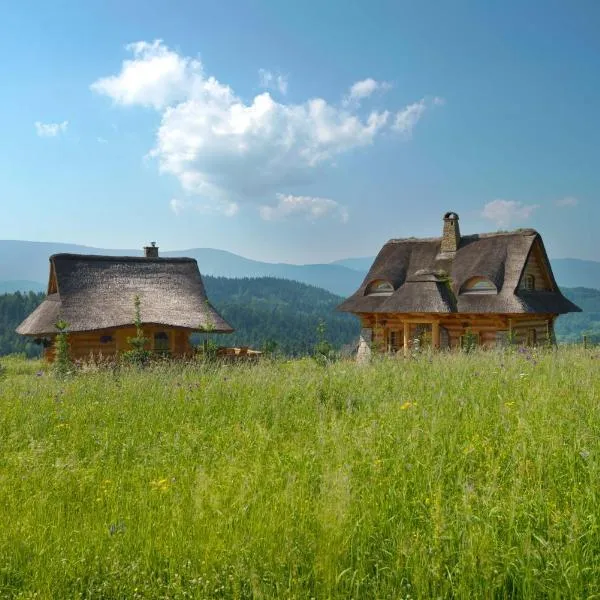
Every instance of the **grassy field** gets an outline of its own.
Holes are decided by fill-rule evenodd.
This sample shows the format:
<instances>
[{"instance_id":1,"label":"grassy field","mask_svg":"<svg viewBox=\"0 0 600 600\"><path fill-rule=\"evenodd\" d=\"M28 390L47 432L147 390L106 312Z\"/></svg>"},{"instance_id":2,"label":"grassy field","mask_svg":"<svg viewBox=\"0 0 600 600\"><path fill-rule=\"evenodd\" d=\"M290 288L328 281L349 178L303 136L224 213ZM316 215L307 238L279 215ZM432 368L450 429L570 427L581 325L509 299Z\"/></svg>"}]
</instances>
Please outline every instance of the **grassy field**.
<instances>
[{"instance_id":1,"label":"grassy field","mask_svg":"<svg viewBox=\"0 0 600 600\"><path fill-rule=\"evenodd\" d=\"M254 366L158 366L142 372L89 372L61 381L40 370L41 363L3 358L4 374L0 376L0 598L501 598L600 598L600 354L599 350L561 349L528 353L452 355L381 361L362 368L345 361L323 368L311 360L268 362Z\"/></svg>"}]
</instances>

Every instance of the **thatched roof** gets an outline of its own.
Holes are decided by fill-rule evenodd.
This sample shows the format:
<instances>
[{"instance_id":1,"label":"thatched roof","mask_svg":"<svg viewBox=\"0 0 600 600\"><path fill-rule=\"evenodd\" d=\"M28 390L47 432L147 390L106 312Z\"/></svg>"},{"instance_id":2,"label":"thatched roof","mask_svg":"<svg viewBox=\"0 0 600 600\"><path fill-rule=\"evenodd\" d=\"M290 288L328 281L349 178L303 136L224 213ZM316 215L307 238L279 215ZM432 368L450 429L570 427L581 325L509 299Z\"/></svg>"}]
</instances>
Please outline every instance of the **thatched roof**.
<instances>
[{"instance_id":1,"label":"thatched roof","mask_svg":"<svg viewBox=\"0 0 600 600\"><path fill-rule=\"evenodd\" d=\"M60 318L68 323L70 332L90 331L132 325L134 318L134 298L139 295L141 306L141 319L144 324L156 324L172 327L227 333L234 331L209 303L196 260L189 258L153 258L98 256L73 254L56 254L50 257L50 279L47 299L16 329L19 334L39 336L56 333L55 324Z\"/></svg>"},{"instance_id":2,"label":"thatched roof","mask_svg":"<svg viewBox=\"0 0 600 600\"><path fill-rule=\"evenodd\" d=\"M383 246L359 289L337 308L342 311L357 313L538 313L560 314L581 311L578 307L564 297L557 286L540 236L535 230L527 229L511 232L462 236L456 253L440 253L441 238L415 239L392 239ZM538 291L526 292L518 287L529 256L536 242L539 244L547 269L552 291ZM460 294L461 287L472 277L482 277L494 283L498 293L480 294ZM379 279L393 284L394 292L388 296L367 294L368 286Z\"/></svg>"}]
</instances>

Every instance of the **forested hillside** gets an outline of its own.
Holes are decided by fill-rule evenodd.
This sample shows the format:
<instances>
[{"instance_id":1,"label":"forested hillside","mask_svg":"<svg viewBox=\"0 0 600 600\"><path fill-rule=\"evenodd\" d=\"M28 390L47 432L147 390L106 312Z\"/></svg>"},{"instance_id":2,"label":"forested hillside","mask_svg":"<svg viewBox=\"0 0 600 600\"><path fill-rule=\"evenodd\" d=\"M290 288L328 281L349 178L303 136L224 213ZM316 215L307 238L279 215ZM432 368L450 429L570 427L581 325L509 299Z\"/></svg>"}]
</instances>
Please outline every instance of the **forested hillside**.
<instances>
[{"instance_id":1,"label":"forested hillside","mask_svg":"<svg viewBox=\"0 0 600 600\"><path fill-rule=\"evenodd\" d=\"M559 317L556 327L556 333L559 340L565 342L582 342L582 334L586 334L590 343L600 344L600 290L582 287L575 288L562 288L563 294L571 300L581 308L583 312L579 313L572 313Z\"/></svg>"},{"instance_id":2,"label":"forested hillside","mask_svg":"<svg viewBox=\"0 0 600 600\"><path fill-rule=\"evenodd\" d=\"M36 345L31 339L16 334L15 329L35 308L43 299L46 294L31 292L24 293L18 292L0 295L0 355L4 355L14 353L24 353L29 357L38 356L41 351L40 346Z\"/></svg>"},{"instance_id":3,"label":"forested hillside","mask_svg":"<svg viewBox=\"0 0 600 600\"><path fill-rule=\"evenodd\" d=\"M235 279L205 276L204 281L210 301L236 330L235 334L214 336L218 345L245 345L260 349L266 344L275 345L279 352L292 356L310 353L317 341L317 327L321 319L325 324L325 336L335 347L339 348L356 340L358 335L358 320L350 315L336 312L335 309L341 298L322 289L289 280L272 278L251 278ZM15 333L15 327L42 301L44 293L17 293L0 295L0 355L17 352L32 356L38 355L41 349L31 341ZM556 330L558 342L581 342L583 333L587 334L590 343L600 343L600 291L588 288L563 288L564 294L582 308L584 312L561 316L557 322Z\"/></svg>"},{"instance_id":4,"label":"forested hillside","mask_svg":"<svg viewBox=\"0 0 600 600\"><path fill-rule=\"evenodd\" d=\"M321 319L325 325L325 338L337 348L357 340L359 329L358 321L354 316L334 311L342 298L316 287L284 279L270 278L248 278L232 279L220 277L203 277L210 301L237 331L231 335L218 337L217 341L225 345L249 345L255 348L263 348L266 342L276 342L278 350L288 355L310 354L317 340L317 327Z\"/></svg>"},{"instance_id":5,"label":"forested hillside","mask_svg":"<svg viewBox=\"0 0 600 600\"><path fill-rule=\"evenodd\" d=\"M320 321L325 323L325 338L337 348L350 343L358 337L358 320L350 315L336 312L335 308L342 299L320 288L288 280L267 278L227 279L229 278L203 276L204 281L210 301L236 330L234 334L213 336L218 345L245 345L260 349L267 343L286 355L298 355L310 353L317 341L317 328ZM15 327L41 302L45 295L32 293L24 294L18 293L0 295L0 355L23 351L29 356L36 356L40 350L38 346L14 332Z\"/></svg>"}]
</instances>

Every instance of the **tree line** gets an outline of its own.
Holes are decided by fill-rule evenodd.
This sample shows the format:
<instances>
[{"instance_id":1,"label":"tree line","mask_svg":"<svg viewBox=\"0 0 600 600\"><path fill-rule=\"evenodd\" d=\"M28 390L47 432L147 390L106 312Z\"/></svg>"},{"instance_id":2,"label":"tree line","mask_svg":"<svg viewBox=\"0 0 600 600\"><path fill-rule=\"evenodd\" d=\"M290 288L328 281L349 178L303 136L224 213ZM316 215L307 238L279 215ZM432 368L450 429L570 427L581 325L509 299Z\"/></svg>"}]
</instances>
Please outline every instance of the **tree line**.
<instances>
[{"instance_id":1,"label":"tree line","mask_svg":"<svg viewBox=\"0 0 600 600\"><path fill-rule=\"evenodd\" d=\"M205 276L203 280L211 303L236 330L234 334L214 336L214 340L218 345L241 346L272 350L288 356L310 355L320 340L319 328L322 323L322 334L335 349L350 349L357 339L359 330L358 320L351 315L334 311L343 299L320 288L293 281L268 277L235 279ZM16 292L0 295L0 355L22 353L29 357L39 356L42 350L33 340L16 334L15 329L44 299L44 293ZM588 342L600 344L600 291L588 288L565 288L562 293L582 308L583 312L564 315L557 320L556 333L559 342L581 342L583 334L587 334Z\"/></svg>"},{"instance_id":2,"label":"tree line","mask_svg":"<svg viewBox=\"0 0 600 600\"><path fill-rule=\"evenodd\" d=\"M335 307L341 302L341 298L320 288L293 281L266 277L237 279L202 276L211 303L236 331L231 335L213 335L216 344L230 346L249 346L256 349L265 349L289 356L309 355L319 341L319 325L323 323L325 339L337 350L355 342L358 336L359 326L357 319L350 315L336 312ZM0 355L23 353L29 357L39 356L42 348L32 340L17 334L14 329L44 300L45 294L32 292L26 293L18 292L0 295ZM202 335L195 335L198 341Z\"/></svg>"}]
</instances>

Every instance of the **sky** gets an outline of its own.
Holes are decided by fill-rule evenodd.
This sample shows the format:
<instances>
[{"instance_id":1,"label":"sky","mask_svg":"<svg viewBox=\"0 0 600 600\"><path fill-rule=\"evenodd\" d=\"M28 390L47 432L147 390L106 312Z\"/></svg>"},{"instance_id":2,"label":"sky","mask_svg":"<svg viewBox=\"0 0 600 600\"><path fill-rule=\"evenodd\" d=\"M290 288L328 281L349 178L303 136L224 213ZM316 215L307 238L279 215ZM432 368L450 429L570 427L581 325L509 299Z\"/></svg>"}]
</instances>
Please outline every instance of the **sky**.
<instances>
[{"instance_id":1,"label":"sky","mask_svg":"<svg viewBox=\"0 0 600 600\"><path fill-rule=\"evenodd\" d=\"M104 248L137 248L155 240L165 251L208 246L271 262L313 263L375 254L388 238L440 236L444 212L458 212L463 234L531 227L541 232L550 256L599 260L600 120L600 3L594 0L558 1L351 1L155 1L111 0L80 2L33 0L0 5L0 112L3 129L0 150L0 239L69 242Z\"/></svg>"}]
</instances>

